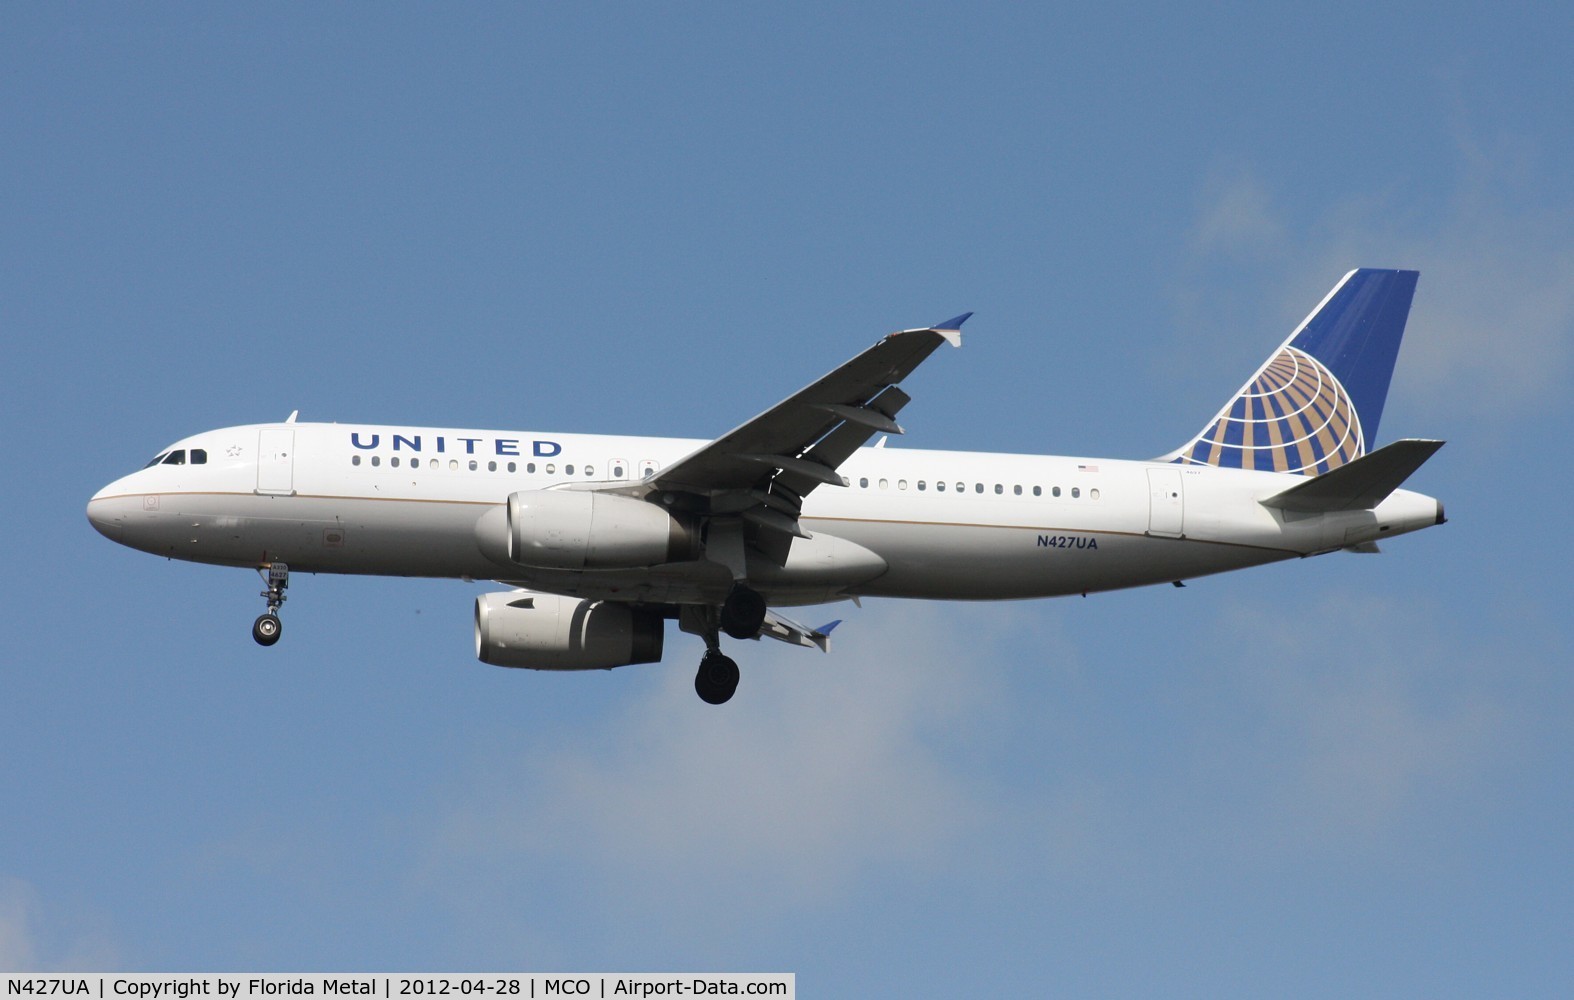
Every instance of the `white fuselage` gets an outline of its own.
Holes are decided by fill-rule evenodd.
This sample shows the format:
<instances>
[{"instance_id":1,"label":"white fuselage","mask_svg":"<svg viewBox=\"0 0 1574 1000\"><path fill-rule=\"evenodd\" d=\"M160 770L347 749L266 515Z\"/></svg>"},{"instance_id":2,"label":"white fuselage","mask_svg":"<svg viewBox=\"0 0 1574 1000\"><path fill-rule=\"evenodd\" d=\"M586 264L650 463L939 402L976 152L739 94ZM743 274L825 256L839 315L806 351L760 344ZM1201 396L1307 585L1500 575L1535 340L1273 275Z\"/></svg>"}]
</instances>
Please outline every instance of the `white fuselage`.
<instances>
[{"instance_id":1,"label":"white fuselage","mask_svg":"<svg viewBox=\"0 0 1574 1000\"><path fill-rule=\"evenodd\" d=\"M801 525L813 538L795 540L786 567L749 564L750 578L774 605L813 604L855 595L967 600L1047 597L1166 582L1353 546L1440 523L1441 507L1430 497L1399 489L1373 510L1301 515L1259 503L1304 479L1299 476L1163 463L874 447L861 449L837 469L849 486L817 488L804 502ZM87 513L98 531L128 546L173 558L251 568L282 561L295 571L503 580L533 589L612 600L690 603L716 600L732 579L708 562L593 571L537 570L511 562L496 538L507 497L514 492L624 480L632 485L703 446L700 440L328 424L288 423L226 428L192 436L169 450L205 453L205 463L155 464L113 482L92 498Z\"/></svg>"}]
</instances>

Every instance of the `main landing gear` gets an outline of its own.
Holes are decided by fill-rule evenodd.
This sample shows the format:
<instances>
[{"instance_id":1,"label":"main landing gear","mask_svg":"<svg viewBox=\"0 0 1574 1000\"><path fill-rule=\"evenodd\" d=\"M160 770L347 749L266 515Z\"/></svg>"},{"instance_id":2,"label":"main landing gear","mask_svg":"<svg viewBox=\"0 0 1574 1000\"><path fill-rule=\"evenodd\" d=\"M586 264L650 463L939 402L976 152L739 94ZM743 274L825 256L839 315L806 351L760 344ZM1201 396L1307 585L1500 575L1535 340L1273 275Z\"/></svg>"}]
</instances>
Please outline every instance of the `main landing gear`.
<instances>
[{"instance_id":1,"label":"main landing gear","mask_svg":"<svg viewBox=\"0 0 1574 1000\"><path fill-rule=\"evenodd\" d=\"M288 585L289 567L283 563L274 563L257 571L265 578L267 589L260 593L267 601L267 612L257 618L252 626L252 636L259 645L270 646L278 641L282 632L282 623L277 613L286 599L284 592Z\"/></svg>"},{"instance_id":2,"label":"main landing gear","mask_svg":"<svg viewBox=\"0 0 1574 1000\"><path fill-rule=\"evenodd\" d=\"M721 652L719 645L719 633L724 632L734 639L751 639L757 637L766 617L766 601L759 593L740 583L733 589L720 609L707 609L702 633L706 646L695 680L695 690L699 697L708 704L717 705L727 702L735 693L739 680L739 669L735 661Z\"/></svg>"},{"instance_id":3,"label":"main landing gear","mask_svg":"<svg viewBox=\"0 0 1574 1000\"><path fill-rule=\"evenodd\" d=\"M719 705L728 701L734 694L739 683L740 673L736 662L722 653L719 649L708 649L702 659L695 680L695 690L699 697L708 704Z\"/></svg>"}]
</instances>

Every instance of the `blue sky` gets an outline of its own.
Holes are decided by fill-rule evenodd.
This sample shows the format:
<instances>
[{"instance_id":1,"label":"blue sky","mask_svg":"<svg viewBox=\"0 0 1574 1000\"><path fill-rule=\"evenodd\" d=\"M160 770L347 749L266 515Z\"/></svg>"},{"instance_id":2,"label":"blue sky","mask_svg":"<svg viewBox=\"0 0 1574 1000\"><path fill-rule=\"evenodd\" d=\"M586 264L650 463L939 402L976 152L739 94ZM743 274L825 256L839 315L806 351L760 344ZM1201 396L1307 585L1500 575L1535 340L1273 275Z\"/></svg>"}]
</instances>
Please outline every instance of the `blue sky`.
<instances>
[{"instance_id":1,"label":"blue sky","mask_svg":"<svg viewBox=\"0 0 1574 1000\"><path fill-rule=\"evenodd\" d=\"M14 538L0 619L0 968L153 970L610 969L795 971L806 996L952 995L966 988L1135 995L1550 995L1574 989L1568 540L1558 524L1572 480L1551 452L1569 430L1574 293L1574 137L1567 80L1574 25L1557 5L1240 5L1205 14L1141 3L1057 12L1020 5L148 6L46 4L0 11L0 408L11 450L5 505ZM575 677L503 671L473 661L469 609L480 584L315 577L294 580L283 643L263 651L246 634L262 603L251 573L159 561L109 544L82 516L92 491L196 430L283 418L712 437L771 404L888 332L976 309L963 351L940 354L911 380L902 446L1151 457L1191 436L1343 272L1356 265L1417 267L1422 279L1379 436L1449 439L1412 485L1446 500L1449 525L1390 543L1383 557L1332 556L1169 588L999 606L871 602L850 612L831 656L751 646L738 698L718 712L692 697L693 638L671 636L666 664Z\"/></svg>"}]
</instances>

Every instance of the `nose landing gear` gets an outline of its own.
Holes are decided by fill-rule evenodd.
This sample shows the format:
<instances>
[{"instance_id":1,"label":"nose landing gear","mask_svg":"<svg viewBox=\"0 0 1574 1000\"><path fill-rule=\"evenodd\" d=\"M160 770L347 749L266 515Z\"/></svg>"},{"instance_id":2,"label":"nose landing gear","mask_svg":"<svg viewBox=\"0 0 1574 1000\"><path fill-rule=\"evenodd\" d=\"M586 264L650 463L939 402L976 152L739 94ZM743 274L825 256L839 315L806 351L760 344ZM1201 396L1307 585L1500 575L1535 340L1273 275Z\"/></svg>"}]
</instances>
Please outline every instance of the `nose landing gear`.
<instances>
[{"instance_id":1,"label":"nose landing gear","mask_svg":"<svg viewBox=\"0 0 1574 1000\"><path fill-rule=\"evenodd\" d=\"M257 618L252 626L252 636L259 645L270 646L278 641L282 633L282 622L277 613L286 599L284 592L288 585L289 569L285 563L274 563L257 571L263 576L267 587L261 594L267 601L267 612Z\"/></svg>"}]
</instances>

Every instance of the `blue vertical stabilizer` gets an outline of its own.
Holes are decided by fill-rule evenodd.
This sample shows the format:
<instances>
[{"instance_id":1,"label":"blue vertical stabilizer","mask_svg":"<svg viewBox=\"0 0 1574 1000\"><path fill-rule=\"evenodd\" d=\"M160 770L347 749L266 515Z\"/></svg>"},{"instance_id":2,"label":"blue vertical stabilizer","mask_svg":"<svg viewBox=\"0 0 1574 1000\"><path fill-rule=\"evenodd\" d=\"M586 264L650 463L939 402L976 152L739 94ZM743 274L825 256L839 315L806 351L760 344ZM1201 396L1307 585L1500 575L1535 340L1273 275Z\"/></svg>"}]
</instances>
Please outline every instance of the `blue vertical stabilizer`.
<instances>
[{"instance_id":1,"label":"blue vertical stabilizer","mask_svg":"<svg viewBox=\"0 0 1574 1000\"><path fill-rule=\"evenodd\" d=\"M1179 464L1196 464L1317 475L1364 455L1375 438L1419 273L1407 270L1359 269L1348 273L1301 325L1194 439L1162 459Z\"/></svg>"}]
</instances>

